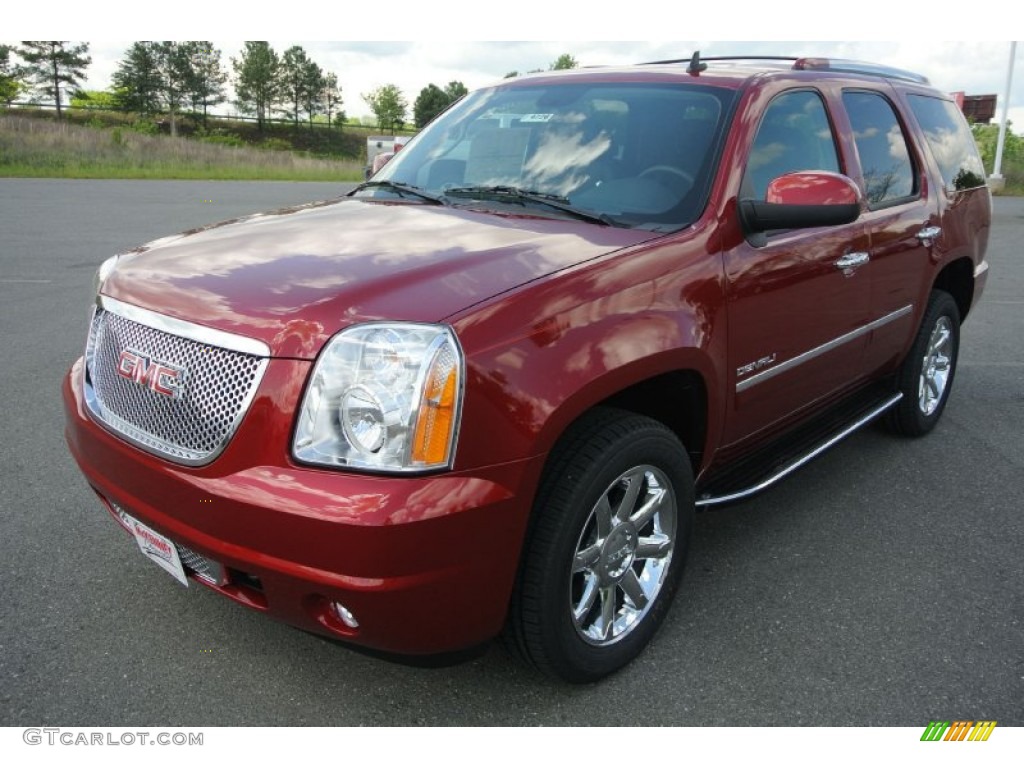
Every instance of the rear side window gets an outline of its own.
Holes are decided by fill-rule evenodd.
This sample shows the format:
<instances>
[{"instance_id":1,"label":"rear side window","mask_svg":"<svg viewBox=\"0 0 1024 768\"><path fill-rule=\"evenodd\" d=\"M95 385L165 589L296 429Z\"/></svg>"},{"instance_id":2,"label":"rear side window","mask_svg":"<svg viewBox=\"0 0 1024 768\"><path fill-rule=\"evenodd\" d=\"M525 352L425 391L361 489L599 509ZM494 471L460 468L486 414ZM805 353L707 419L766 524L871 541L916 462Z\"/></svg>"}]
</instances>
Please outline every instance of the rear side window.
<instances>
[{"instance_id":1,"label":"rear side window","mask_svg":"<svg viewBox=\"0 0 1024 768\"><path fill-rule=\"evenodd\" d=\"M855 142L863 173L869 207L876 208L914 195L916 191L914 170L905 136L894 109L890 102L878 93L862 91L848 91L843 93L843 101L853 129Z\"/></svg>"},{"instance_id":2,"label":"rear side window","mask_svg":"<svg viewBox=\"0 0 1024 768\"><path fill-rule=\"evenodd\" d=\"M952 190L970 189L985 185L985 172L972 135L964 117L954 103L937 98L919 95L909 95L908 101L939 167L946 188Z\"/></svg>"},{"instance_id":3,"label":"rear side window","mask_svg":"<svg viewBox=\"0 0 1024 768\"><path fill-rule=\"evenodd\" d=\"M839 172L839 162L835 143L825 107L819 94L814 91L789 91L775 98L767 109L755 139L747 165L742 188L742 196L758 200L765 199L767 184L775 178L790 172L819 170Z\"/></svg>"}]
</instances>

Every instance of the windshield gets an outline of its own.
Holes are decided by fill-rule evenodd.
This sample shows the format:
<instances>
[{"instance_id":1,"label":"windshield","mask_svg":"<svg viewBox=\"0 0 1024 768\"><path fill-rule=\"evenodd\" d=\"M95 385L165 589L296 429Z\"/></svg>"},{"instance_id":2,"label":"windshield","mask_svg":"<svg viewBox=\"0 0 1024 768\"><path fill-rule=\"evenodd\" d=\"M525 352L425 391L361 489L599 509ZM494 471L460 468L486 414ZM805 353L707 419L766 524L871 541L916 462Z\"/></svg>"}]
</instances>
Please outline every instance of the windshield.
<instances>
[{"instance_id":1,"label":"windshield","mask_svg":"<svg viewBox=\"0 0 1024 768\"><path fill-rule=\"evenodd\" d=\"M415 198L396 189L402 184L458 205L494 209L530 207L530 214L560 216L575 214L612 225L668 231L691 224L704 208L711 174L732 92L724 89L664 83L524 83L503 85L475 92L435 120L373 177L378 184L356 193L364 197Z\"/></svg>"}]
</instances>

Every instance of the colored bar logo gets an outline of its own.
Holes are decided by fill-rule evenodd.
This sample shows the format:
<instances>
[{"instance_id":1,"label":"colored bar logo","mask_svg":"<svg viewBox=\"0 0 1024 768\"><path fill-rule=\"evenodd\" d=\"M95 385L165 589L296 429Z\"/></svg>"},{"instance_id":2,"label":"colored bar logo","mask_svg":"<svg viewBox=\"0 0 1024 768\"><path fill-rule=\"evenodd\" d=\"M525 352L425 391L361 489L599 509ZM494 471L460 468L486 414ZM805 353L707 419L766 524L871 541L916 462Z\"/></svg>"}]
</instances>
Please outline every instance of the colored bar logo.
<instances>
[{"instance_id":1,"label":"colored bar logo","mask_svg":"<svg viewBox=\"0 0 1024 768\"><path fill-rule=\"evenodd\" d=\"M998 721L952 721L930 721L921 737L920 741L987 741Z\"/></svg>"}]
</instances>

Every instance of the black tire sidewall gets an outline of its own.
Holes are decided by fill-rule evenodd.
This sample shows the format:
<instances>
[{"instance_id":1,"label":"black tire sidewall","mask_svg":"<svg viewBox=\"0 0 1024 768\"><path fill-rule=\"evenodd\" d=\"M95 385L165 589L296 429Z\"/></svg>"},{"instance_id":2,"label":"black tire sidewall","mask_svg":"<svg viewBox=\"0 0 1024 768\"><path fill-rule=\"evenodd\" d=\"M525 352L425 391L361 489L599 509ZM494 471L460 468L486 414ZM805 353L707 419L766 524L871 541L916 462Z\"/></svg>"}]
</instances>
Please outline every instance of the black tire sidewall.
<instances>
[{"instance_id":1,"label":"black tire sidewall","mask_svg":"<svg viewBox=\"0 0 1024 768\"><path fill-rule=\"evenodd\" d=\"M559 515L557 520L547 519L554 536L530 554L535 564L544 563L527 589L545 589L539 614L544 630L539 633L546 662L537 666L574 682L587 682L606 676L634 659L649 642L665 618L683 573L692 528L693 508L693 480L685 452L676 437L658 423L635 416L629 435L616 441L613 448L602 455L601 460L584 467L584 461L569 461L569 472L551 480L561 485L560 493L539 498L539 503L549 505L537 511L545 516ZM606 646L592 646L579 636L570 616L571 564L580 536L597 500L624 472L642 465L655 466L667 476L677 512L675 543L669 569L653 604L638 625L616 643Z\"/></svg>"},{"instance_id":2,"label":"black tire sidewall","mask_svg":"<svg viewBox=\"0 0 1024 768\"><path fill-rule=\"evenodd\" d=\"M910 436L921 436L931 431L939 421L948 401L954 382L960 350L960 318L959 309L954 299L946 292L936 290L931 294L926 312L913 345L898 375L898 387L903 397L894 410L892 424L899 433ZM953 346L949 375L938 405L931 414L924 414L919 407L919 389L923 363L934 327L943 316L949 318L953 341Z\"/></svg>"}]
</instances>

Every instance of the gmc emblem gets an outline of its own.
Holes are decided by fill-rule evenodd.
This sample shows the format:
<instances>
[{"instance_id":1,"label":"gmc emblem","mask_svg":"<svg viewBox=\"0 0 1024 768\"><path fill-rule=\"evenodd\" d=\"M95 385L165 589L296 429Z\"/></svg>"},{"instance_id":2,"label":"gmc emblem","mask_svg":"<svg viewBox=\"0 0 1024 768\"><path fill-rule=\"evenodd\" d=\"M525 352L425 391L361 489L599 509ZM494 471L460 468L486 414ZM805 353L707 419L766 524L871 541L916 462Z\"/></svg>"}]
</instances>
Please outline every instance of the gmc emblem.
<instances>
[{"instance_id":1,"label":"gmc emblem","mask_svg":"<svg viewBox=\"0 0 1024 768\"><path fill-rule=\"evenodd\" d=\"M156 361L141 353L130 349L125 349L121 354L118 362L117 373L121 376L147 388L157 394L175 398L180 397L185 379L185 371L166 363Z\"/></svg>"}]
</instances>

